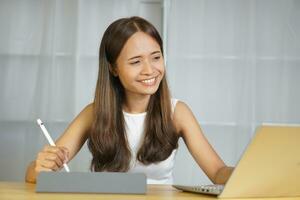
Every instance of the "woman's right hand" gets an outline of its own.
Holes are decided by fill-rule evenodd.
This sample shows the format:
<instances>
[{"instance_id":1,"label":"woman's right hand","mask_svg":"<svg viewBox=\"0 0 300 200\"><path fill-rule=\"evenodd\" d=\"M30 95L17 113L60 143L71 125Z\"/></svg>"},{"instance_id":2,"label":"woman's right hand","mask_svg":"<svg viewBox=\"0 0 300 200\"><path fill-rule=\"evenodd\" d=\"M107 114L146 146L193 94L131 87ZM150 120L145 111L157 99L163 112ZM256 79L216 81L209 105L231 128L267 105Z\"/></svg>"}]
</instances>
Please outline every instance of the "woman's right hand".
<instances>
[{"instance_id":1,"label":"woman's right hand","mask_svg":"<svg viewBox=\"0 0 300 200\"><path fill-rule=\"evenodd\" d=\"M64 163L68 162L73 158L83 145L89 136L89 132L93 122L93 104L88 104L72 122L64 132L55 142L56 146L45 146L38 154L35 160L30 163L27 168L25 176L25 181L29 183L36 183L36 178L41 171L56 171L62 168Z\"/></svg>"},{"instance_id":2,"label":"woman's right hand","mask_svg":"<svg viewBox=\"0 0 300 200\"><path fill-rule=\"evenodd\" d=\"M69 152L67 148L59 146L50 146L48 145L44 147L42 151L39 152L35 161L35 173L37 174L42 171L55 171L60 170L63 166L63 164L68 162L69 156Z\"/></svg>"}]
</instances>

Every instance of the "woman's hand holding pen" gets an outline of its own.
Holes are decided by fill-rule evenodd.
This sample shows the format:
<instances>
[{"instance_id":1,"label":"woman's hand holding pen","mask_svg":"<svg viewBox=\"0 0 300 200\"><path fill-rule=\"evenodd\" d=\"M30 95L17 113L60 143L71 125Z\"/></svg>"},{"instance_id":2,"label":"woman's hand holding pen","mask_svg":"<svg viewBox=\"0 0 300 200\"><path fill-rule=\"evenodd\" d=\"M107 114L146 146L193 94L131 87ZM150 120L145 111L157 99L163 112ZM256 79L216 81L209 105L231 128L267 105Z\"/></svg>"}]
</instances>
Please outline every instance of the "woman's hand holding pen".
<instances>
[{"instance_id":1,"label":"woman's hand holding pen","mask_svg":"<svg viewBox=\"0 0 300 200\"><path fill-rule=\"evenodd\" d=\"M39 152L37 157L35 161L35 172L38 173L42 171L55 171L60 170L63 166L63 164L68 162L69 157L69 153L67 148L63 147L46 145L43 149L43 150Z\"/></svg>"}]
</instances>

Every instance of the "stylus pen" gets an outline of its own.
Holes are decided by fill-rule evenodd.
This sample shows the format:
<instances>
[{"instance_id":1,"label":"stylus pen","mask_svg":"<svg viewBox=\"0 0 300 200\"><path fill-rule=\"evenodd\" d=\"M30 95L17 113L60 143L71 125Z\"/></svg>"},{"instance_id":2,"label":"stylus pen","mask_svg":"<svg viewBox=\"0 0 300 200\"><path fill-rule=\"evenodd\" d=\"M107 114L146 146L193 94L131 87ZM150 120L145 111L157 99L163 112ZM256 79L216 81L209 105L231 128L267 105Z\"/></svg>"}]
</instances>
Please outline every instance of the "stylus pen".
<instances>
[{"instance_id":1,"label":"stylus pen","mask_svg":"<svg viewBox=\"0 0 300 200\"><path fill-rule=\"evenodd\" d=\"M39 119L37 119L37 122L46 138L51 146L56 146L47 130L44 125L42 121ZM64 169L68 172L70 172L70 170L66 163L63 164Z\"/></svg>"}]
</instances>

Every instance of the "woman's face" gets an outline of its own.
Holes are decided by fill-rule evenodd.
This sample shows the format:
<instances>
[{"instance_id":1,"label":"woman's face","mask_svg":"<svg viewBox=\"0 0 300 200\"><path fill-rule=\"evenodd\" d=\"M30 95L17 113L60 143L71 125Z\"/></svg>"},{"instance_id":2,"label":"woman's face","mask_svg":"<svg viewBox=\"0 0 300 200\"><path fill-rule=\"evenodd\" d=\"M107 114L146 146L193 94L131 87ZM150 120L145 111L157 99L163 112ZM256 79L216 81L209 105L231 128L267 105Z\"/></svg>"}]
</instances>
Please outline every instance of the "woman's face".
<instances>
[{"instance_id":1,"label":"woman's face","mask_svg":"<svg viewBox=\"0 0 300 200\"><path fill-rule=\"evenodd\" d=\"M160 47L158 43L150 36L143 32L137 32L128 39L123 48L117 60L116 64L115 75L118 76L125 90L126 96L131 95L150 95L154 94L157 90L162 79L164 75L164 61Z\"/></svg>"}]
</instances>

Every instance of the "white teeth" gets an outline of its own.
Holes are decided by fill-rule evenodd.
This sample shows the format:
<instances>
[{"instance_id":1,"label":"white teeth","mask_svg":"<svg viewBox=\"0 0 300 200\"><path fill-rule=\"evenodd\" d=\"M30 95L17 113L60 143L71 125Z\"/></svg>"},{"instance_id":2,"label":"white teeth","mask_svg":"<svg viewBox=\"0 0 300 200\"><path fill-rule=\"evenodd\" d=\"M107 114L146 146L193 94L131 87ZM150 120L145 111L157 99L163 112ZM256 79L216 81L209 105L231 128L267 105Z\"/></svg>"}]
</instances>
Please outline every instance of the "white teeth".
<instances>
[{"instance_id":1,"label":"white teeth","mask_svg":"<svg viewBox=\"0 0 300 200\"><path fill-rule=\"evenodd\" d=\"M148 83L153 83L155 80L155 78L151 78L153 79L144 80L141 82L145 83L150 84Z\"/></svg>"}]
</instances>

